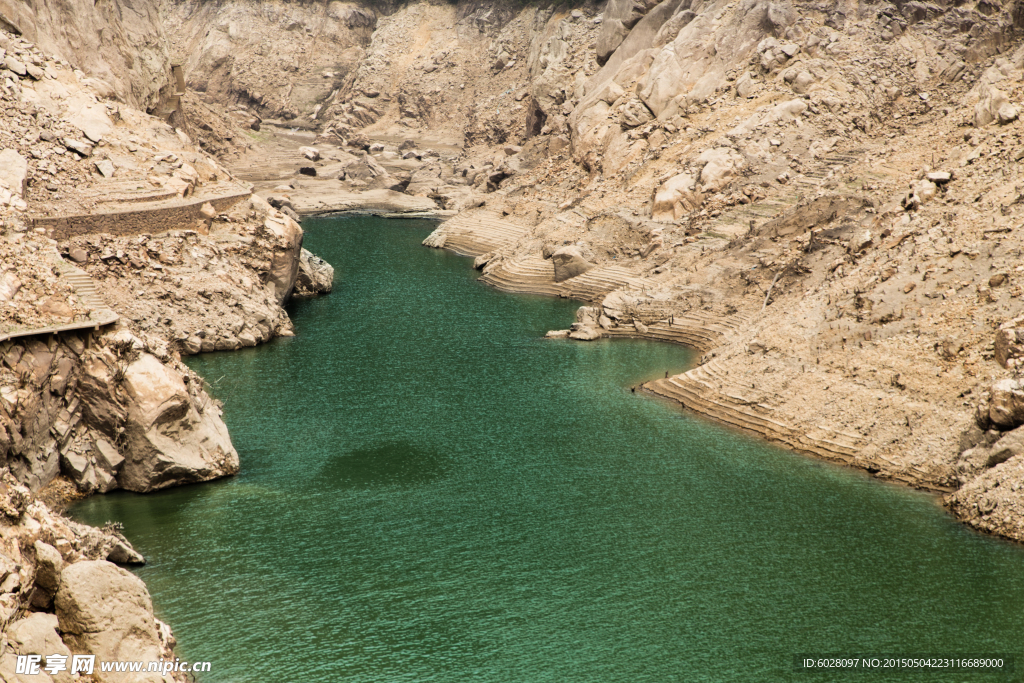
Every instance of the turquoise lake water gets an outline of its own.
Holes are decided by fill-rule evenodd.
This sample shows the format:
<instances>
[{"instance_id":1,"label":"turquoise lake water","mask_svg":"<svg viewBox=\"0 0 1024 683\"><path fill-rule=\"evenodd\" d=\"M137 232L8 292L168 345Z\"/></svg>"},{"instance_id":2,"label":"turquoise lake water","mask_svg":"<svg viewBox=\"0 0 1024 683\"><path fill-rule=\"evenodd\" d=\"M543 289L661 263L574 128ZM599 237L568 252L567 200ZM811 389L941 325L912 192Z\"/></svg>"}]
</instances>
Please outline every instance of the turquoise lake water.
<instances>
[{"instance_id":1,"label":"turquoise lake water","mask_svg":"<svg viewBox=\"0 0 1024 683\"><path fill-rule=\"evenodd\" d=\"M678 406L630 391L631 386L687 367L694 355L683 347L633 340L581 343L541 338L547 330L567 327L579 302L500 293L477 282L470 260L419 246L433 224L363 217L305 220L306 246L337 268L333 294L290 305L298 336L256 348L189 358L221 401L243 469L237 478L145 495L120 493L90 498L71 512L95 525L117 519L149 563L138 571L153 595L157 613L175 629L181 658L213 662L204 682L407 682L926 681L1018 680L1019 674L860 671L846 673L793 671L795 653L1020 654L1024 648L1024 548L969 532L944 513L935 498L791 453L682 412Z\"/></svg>"}]
</instances>

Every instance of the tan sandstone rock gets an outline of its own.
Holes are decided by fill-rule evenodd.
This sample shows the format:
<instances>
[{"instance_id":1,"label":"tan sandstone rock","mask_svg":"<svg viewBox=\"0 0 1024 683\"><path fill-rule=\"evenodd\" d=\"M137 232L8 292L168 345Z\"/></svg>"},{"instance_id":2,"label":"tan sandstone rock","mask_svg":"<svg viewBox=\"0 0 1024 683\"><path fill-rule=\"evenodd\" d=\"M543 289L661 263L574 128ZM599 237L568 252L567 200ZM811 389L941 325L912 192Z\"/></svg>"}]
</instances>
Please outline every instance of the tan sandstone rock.
<instances>
[{"instance_id":1,"label":"tan sandstone rock","mask_svg":"<svg viewBox=\"0 0 1024 683\"><path fill-rule=\"evenodd\" d=\"M273 283L278 301L283 303L291 294L300 265L300 256L303 232L298 223L284 214L279 214L267 216L264 224L269 233L275 237L275 250L271 262L269 282Z\"/></svg>"},{"instance_id":2,"label":"tan sandstone rock","mask_svg":"<svg viewBox=\"0 0 1024 683\"><path fill-rule=\"evenodd\" d=\"M11 624L7 632L10 645L18 655L39 655L43 657L41 665L45 665L47 655L62 655L68 657L70 663L71 652L58 635L58 618L55 614L35 613ZM60 683L68 683L74 679L69 670L56 673L54 680ZM11 679L4 676L4 672L0 668L0 678L6 681ZM37 680L38 676L26 676L33 680Z\"/></svg>"},{"instance_id":3,"label":"tan sandstone rock","mask_svg":"<svg viewBox=\"0 0 1024 683\"><path fill-rule=\"evenodd\" d=\"M732 148L715 148L704 151L697 159L698 163L705 163L700 175L701 189L710 192L717 192L723 188L742 171L745 164L743 157Z\"/></svg>"},{"instance_id":4,"label":"tan sandstone rock","mask_svg":"<svg viewBox=\"0 0 1024 683\"><path fill-rule=\"evenodd\" d=\"M0 183L19 195L24 195L26 188L26 182L28 167L27 160L13 149L4 149L0 154Z\"/></svg>"},{"instance_id":5,"label":"tan sandstone rock","mask_svg":"<svg viewBox=\"0 0 1024 683\"><path fill-rule=\"evenodd\" d=\"M584 256L582 251L578 246L570 245L554 251L551 257L554 266L555 282L561 282L584 273L594 267Z\"/></svg>"},{"instance_id":6,"label":"tan sandstone rock","mask_svg":"<svg viewBox=\"0 0 1024 683\"><path fill-rule=\"evenodd\" d=\"M68 567L63 573L55 601L59 627L72 652L96 654L98 660L155 661L161 657L162 651L150 596L141 579L109 562L100 560L78 562ZM113 683L164 683L164 678L158 673L131 673L101 672L97 666L95 674L97 681Z\"/></svg>"},{"instance_id":7,"label":"tan sandstone rock","mask_svg":"<svg viewBox=\"0 0 1024 683\"><path fill-rule=\"evenodd\" d=\"M696 187L695 179L692 175L684 173L669 178L661 185L656 192L652 209L652 219L656 221L669 222L679 220L682 216L699 208L701 204L702 198Z\"/></svg>"},{"instance_id":8,"label":"tan sandstone rock","mask_svg":"<svg viewBox=\"0 0 1024 683\"><path fill-rule=\"evenodd\" d=\"M181 377L150 354L144 353L126 369L123 389L128 398L126 429L127 447L118 480L123 488L134 491L146 491L187 483L210 480L238 472L238 455L233 447L226 427L215 406L208 404L201 414L193 405Z\"/></svg>"}]
</instances>

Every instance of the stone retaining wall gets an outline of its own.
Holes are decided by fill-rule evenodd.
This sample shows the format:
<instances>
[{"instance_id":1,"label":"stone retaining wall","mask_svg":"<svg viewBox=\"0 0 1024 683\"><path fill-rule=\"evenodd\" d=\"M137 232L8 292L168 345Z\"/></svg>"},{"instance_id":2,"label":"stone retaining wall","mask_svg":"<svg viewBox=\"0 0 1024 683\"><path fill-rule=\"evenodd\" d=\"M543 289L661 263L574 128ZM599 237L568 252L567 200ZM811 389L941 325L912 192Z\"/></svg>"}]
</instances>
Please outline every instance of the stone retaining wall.
<instances>
[{"instance_id":1,"label":"stone retaining wall","mask_svg":"<svg viewBox=\"0 0 1024 683\"><path fill-rule=\"evenodd\" d=\"M35 217L31 219L32 228L43 228L49 238L60 241L84 234L104 233L121 236L139 234L155 234L177 229L192 228L203 218L200 211L203 204L209 202L219 214L251 195L248 190L215 197L198 199L183 203L159 207L116 212L54 217Z\"/></svg>"}]
</instances>

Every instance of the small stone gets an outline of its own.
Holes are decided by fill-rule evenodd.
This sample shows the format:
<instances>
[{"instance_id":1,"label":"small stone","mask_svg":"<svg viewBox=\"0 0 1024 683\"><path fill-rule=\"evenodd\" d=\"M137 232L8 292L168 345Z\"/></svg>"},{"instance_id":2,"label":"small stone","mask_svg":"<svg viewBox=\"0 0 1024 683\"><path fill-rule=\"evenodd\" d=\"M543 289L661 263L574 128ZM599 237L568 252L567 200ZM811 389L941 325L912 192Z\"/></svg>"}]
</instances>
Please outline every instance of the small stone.
<instances>
[{"instance_id":1,"label":"small stone","mask_svg":"<svg viewBox=\"0 0 1024 683\"><path fill-rule=\"evenodd\" d=\"M106 178L113 177L115 170L114 164L108 159L102 159L95 162L95 168Z\"/></svg>"},{"instance_id":2,"label":"small stone","mask_svg":"<svg viewBox=\"0 0 1024 683\"><path fill-rule=\"evenodd\" d=\"M35 580L38 585L50 594L55 593L59 586L61 572L64 568L64 561L59 552L52 546L41 541L36 541L34 547L36 554L37 571Z\"/></svg>"},{"instance_id":3,"label":"small stone","mask_svg":"<svg viewBox=\"0 0 1024 683\"><path fill-rule=\"evenodd\" d=\"M44 79L45 73L41 68L31 64L26 64L26 70L29 76L37 81Z\"/></svg>"},{"instance_id":4,"label":"small stone","mask_svg":"<svg viewBox=\"0 0 1024 683\"><path fill-rule=\"evenodd\" d=\"M94 146L82 140L71 138L64 138L63 143L65 148L78 154L83 157L87 157L91 156Z\"/></svg>"},{"instance_id":5,"label":"small stone","mask_svg":"<svg viewBox=\"0 0 1024 683\"><path fill-rule=\"evenodd\" d=\"M926 179L931 182L937 184L943 184L952 181L952 174L947 171L933 171L926 174Z\"/></svg>"},{"instance_id":6,"label":"small stone","mask_svg":"<svg viewBox=\"0 0 1024 683\"><path fill-rule=\"evenodd\" d=\"M991 276L988 282L989 287L993 288L998 287L1005 283L1007 279L1007 275L1004 273L998 273Z\"/></svg>"},{"instance_id":7,"label":"small stone","mask_svg":"<svg viewBox=\"0 0 1024 683\"><path fill-rule=\"evenodd\" d=\"M792 87L793 91L799 94L805 94L815 82L815 79L811 73L807 71L800 71L792 83Z\"/></svg>"},{"instance_id":8,"label":"small stone","mask_svg":"<svg viewBox=\"0 0 1024 683\"><path fill-rule=\"evenodd\" d=\"M737 80L735 88L736 96L740 98L749 98L753 96L753 90L754 82L749 72L744 72Z\"/></svg>"},{"instance_id":9,"label":"small stone","mask_svg":"<svg viewBox=\"0 0 1024 683\"><path fill-rule=\"evenodd\" d=\"M14 57L9 55L5 59L4 63L7 69L20 76L27 76L27 69L25 64Z\"/></svg>"},{"instance_id":10,"label":"small stone","mask_svg":"<svg viewBox=\"0 0 1024 683\"><path fill-rule=\"evenodd\" d=\"M69 253L69 258L76 263L84 263L88 261L88 254L85 250L80 248L75 248L77 249L72 249Z\"/></svg>"},{"instance_id":11,"label":"small stone","mask_svg":"<svg viewBox=\"0 0 1024 683\"><path fill-rule=\"evenodd\" d=\"M1014 105L1008 103L1001 105L998 110L997 115L998 122L1001 124L1006 124L1016 120L1019 116L1019 111Z\"/></svg>"}]
</instances>

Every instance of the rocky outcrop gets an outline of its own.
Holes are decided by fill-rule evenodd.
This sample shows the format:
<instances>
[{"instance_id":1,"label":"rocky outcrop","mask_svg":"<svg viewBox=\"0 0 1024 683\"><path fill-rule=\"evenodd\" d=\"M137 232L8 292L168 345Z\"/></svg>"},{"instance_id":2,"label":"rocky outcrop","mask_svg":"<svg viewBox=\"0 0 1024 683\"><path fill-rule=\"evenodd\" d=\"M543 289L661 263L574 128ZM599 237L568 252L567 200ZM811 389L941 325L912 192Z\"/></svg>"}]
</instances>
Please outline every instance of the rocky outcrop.
<instances>
[{"instance_id":1,"label":"rocky outcrop","mask_svg":"<svg viewBox=\"0 0 1024 683\"><path fill-rule=\"evenodd\" d=\"M0 620L7 646L0 664L0 678L6 681L40 680L67 683L80 678L70 673L70 666L52 677L45 673L21 676L15 673L17 655L37 655L43 658L53 655L69 656L73 654L93 654L100 660L128 659L153 661L172 656L170 628L155 619L149 595L141 580L109 561L128 556L135 563L143 560L114 528L97 529L62 518L37 499L6 470L0 469ZM96 680L129 682L181 680L174 673L170 679L101 672L98 665L93 672Z\"/></svg>"},{"instance_id":2,"label":"rocky outcrop","mask_svg":"<svg viewBox=\"0 0 1024 683\"><path fill-rule=\"evenodd\" d=\"M273 285L278 302L282 303L288 299L292 292L299 269L302 239L302 230L298 223L291 218L283 214L278 216L268 216L264 224L268 234L274 238L274 250L271 258L269 272L269 282Z\"/></svg>"},{"instance_id":3,"label":"rocky outcrop","mask_svg":"<svg viewBox=\"0 0 1024 683\"><path fill-rule=\"evenodd\" d=\"M293 292L293 297L308 297L330 293L333 287L334 273L334 268L327 262L305 249L301 250L299 267Z\"/></svg>"},{"instance_id":4,"label":"rocky outcrop","mask_svg":"<svg viewBox=\"0 0 1024 683\"><path fill-rule=\"evenodd\" d=\"M160 345L150 346L124 329L103 335L74 333L61 336L61 341L47 345L33 340L2 344L4 370L0 375L0 424L6 426L0 434L0 454L21 481L38 491L61 473L84 491L107 491L117 488L144 491L225 476L238 471L238 459L216 405L203 391L200 380ZM18 372L30 382L21 390L15 389ZM162 361L150 351L163 355Z\"/></svg>"},{"instance_id":5,"label":"rocky outcrop","mask_svg":"<svg viewBox=\"0 0 1024 683\"><path fill-rule=\"evenodd\" d=\"M143 492L170 486L209 480L237 473L240 464L218 409L210 402L204 403L194 402L182 378L149 354L144 354L127 366L123 384L127 410L124 430L125 456L117 478L121 487L129 490Z\"/></svg>"}]
</instances>

